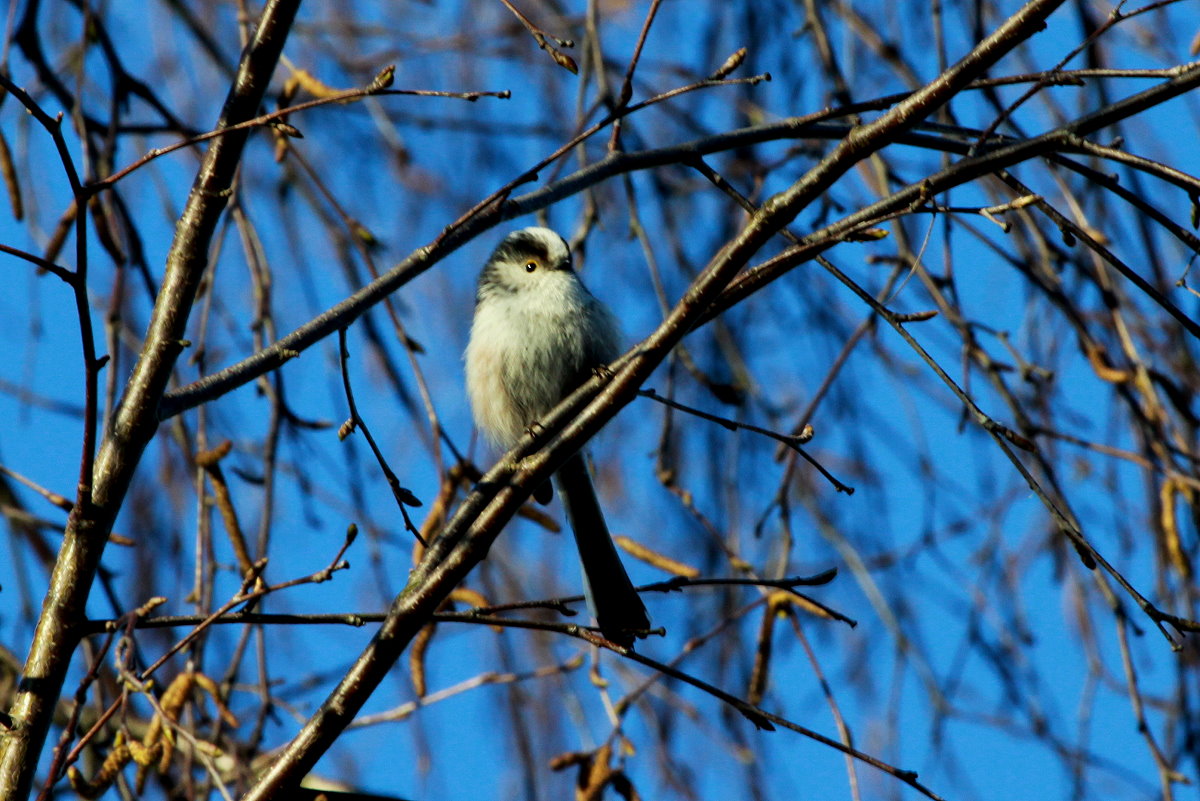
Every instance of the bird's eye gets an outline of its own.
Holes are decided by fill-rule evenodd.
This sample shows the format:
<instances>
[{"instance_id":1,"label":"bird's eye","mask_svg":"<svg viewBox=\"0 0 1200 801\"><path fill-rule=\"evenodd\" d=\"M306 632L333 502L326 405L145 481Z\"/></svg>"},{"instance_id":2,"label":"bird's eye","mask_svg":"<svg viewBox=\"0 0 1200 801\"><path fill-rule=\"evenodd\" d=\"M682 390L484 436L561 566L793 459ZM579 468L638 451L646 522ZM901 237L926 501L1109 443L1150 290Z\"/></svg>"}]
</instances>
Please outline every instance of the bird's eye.
<instances>
[{"instance_id":1,"label":"bird's eye","mask_svg":"<svg viewBox=\"0 0 1200 801\"><path fill-rule=\"evenodd\" d=\"M534 272L537 268L539 264L535 261L531 260L525 263L525 267L526 271L530 273Z\"/></svg>"}]
</instances>

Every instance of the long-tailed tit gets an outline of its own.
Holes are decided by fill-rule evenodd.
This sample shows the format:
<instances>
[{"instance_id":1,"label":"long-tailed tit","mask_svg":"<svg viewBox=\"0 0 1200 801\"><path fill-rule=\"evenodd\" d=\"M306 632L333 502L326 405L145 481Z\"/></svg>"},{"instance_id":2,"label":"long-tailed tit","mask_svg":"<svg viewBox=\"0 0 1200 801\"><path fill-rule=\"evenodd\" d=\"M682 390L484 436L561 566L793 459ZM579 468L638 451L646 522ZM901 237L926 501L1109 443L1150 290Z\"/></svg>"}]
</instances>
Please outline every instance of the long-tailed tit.
<instances>
[{"instance_id":1,"label":"long-tailed tit","mask_svg":"<svg viewBox=\"0 0 1200 801\"><path fill-rule=\"evenodd\" d=\"M599 368L620 355L618 327L612 313L588 291L573 270L570 248L562 237L548 228L530 227L509 233L494 251L480 274L470 339L465 353L467 385L475 423L494 444L507 449ZM556 471L554 478L577 544L589 608L605 638L628 647L650 627L648 615L619 558L602 515L583 454L577 452Z\"/></svg>"}]
</instances>

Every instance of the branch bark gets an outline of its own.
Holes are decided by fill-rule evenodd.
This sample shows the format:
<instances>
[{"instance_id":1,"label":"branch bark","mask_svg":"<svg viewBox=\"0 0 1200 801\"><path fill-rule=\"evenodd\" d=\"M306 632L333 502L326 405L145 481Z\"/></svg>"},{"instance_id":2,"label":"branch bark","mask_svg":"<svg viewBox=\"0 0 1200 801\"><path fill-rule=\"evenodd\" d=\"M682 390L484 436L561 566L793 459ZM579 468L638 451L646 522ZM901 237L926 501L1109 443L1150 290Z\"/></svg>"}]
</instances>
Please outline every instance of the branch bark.
<instances>
[{"instance_id":1,"label":"branch bark","mask_svg":"<svg viewBox=\"0 0 1200 801\"><path fill-rule=\"evenodd\" d=\"M433 612L488 551L500 531L532 491L626 405L634 399L643 382L695 324L732 279L770 238L858 162L931 114L1013 48L1042 28L1047 17L1064 0L1033 0L1011 17L955 65L872 123L852 131L834 151L788 189L768 200L731 242L718 252L657 330L632 350L609 381L597 376L568 399L542 424L553 439L514 468L514 459L535 445L529 437L487 474L428 549L376 635L332 693L243 800L263 801L297 785L353 718ZM581 413L574 417L570 411L586 399L591 399Z\"/></svg>"},{"instance_id":2,"label":"branch bark","mask_svg":"<svg viewBox=\"0 0 1200 801\"><path fill-rule=\"evenodd\" d=\"M57 702L86 616L86 603L110 532L144 450L158 427L158 408L176 360L184 346L184 336L197 285L206 267L211 237L229 196L249 131L239 131L212 140L179 220L141 354L95 459L90 502L83 491L71 512L11 712L14 726L0 746L0 799L7 801L28 797ZM253 118L258 112L299 5L299 0L271 0L265 7L254 35L244 52L216 128L221 129Z\"/></svg>"}]
</instances>

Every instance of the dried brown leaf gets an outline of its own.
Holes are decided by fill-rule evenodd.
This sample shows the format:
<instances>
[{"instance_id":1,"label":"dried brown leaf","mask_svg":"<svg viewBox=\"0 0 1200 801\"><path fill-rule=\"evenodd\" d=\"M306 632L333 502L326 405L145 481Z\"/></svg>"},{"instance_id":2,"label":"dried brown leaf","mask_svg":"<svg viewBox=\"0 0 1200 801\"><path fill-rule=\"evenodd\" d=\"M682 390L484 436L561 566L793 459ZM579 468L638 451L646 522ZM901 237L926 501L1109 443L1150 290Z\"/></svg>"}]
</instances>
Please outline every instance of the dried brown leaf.
<instances>
[{"instance_id":1,"label":"dried brown leaf","mask_svg":"<svg viewBox=\"0 0 1200 801\"><path fill-rule=\"evenodd\" d=\"M639 543L625 536L615 536L614 541L626 552L638 559L671 574L694 579L700 575L699 569L670 558Z\"/></svg>"}]
</instances>

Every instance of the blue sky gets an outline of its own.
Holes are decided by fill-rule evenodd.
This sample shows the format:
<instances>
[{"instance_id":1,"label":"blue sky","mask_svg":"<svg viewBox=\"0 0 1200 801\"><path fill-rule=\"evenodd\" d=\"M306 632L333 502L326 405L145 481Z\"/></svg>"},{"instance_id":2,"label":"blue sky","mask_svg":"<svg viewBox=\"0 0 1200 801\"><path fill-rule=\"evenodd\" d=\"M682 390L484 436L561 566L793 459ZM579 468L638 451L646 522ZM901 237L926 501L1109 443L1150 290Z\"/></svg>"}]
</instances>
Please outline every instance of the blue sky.
<instances>
[{"instance_id":1,"label":"blue sky","mask_svg":"<svg viewBox=\"0 0 1200 801\"><path fill-rule=\"evenodd\" d=\"M804 466L791 489L789 576L839 568L838 580L809 594L860 622L855 628L801 614L799 621L859 748L907 770L945 798L1158 798L1158 774L1129 709L1114 625L1085 569L1052 530L1043 507L981 429L961 422L957 401L883 324L854 350L815 418L811 453L857 492L846 497ZM296 152L314 165L341 206L380 238L380 269L430 240L463 210L550 152L573 131L578 78L551 65L496 4L360 4L306 4L286 56L334 87L364 83L382 64L397 62L397 88L513 91L509 101L388 97L300 114ZM346 416L333 341L324 341L282 371L291 412L332 428L287 430L282 440L267 574L275 582L323 568L353 521L364 531L335 581L272 596L267 612L381 611L405 581L412 544L362 438L339 442L335 429ZM346 733L317 769L372 791L414 798L524 798L513 709L521 712L542 797L564 797L574 776L544 769L557 753L593 748L610 733L602 699L583 668L560 677L469 690L421 710L406 720ZM655 478L655 456L664 411L643 398L624 410L591 447L611 529L712 575L731 575L730 550L764 573L777 562L783 527L767 511L784 474L772 441L680 418L674 466L711 531ZM801 10L788 4L730 4L717 14L666 2L649 37L634 100L709 73L729 51L748 44L752 55L739 75L769 70L772 83L706 90L627 121L625 147L657 147L744 124L819 110L828 100ZM763 733L700 691L663 680L628 718L626 769L645 798L730 797L851 799L843 756L791 732ZM807 263L731 313L727 332L710 325L685 341L699 368L720 381L749 377L746 405L724 406L681 369L662 369L647 385L711 412L783 431L791 426L868 310L819 266ZM953 266L960 307L992 358L1011 360L999 331L1020 355L1055 370L1050 420L1080 437L1137 449L1126 409L1077 352L1071 328L997 251L1016 252L1015 237L976 215L945 237L941 218L912 214L903 228L931 271ZM277 165L263 136L247 149L242 204L273 270L274 323L281 336L346 296L366 279L357 256L323 230L330 208L293 163ZM187 613L197 521L195 488L166 491L164 475L189 475L165 425L151 448L117 529L139 544L105 554L128 606L162 593L166 612ZM440 420L455 443L485 467L493 455L474 441L460 375L476 272L503 231L484 234L395 295ZM1142 592L1158 600L1164 588L1151 537L1153 500L1141 469L1051 441L1042 443L1089 538ZM5 256L3 386L28 386L43 399L78 405L83 374L69 294L61 283ZM670 302L733 231L740 215L695 173L672 167L630 178ZM118 3L105 18L124 39L130 72L154 77L188 123L206 129L220 107L219 74L167 11L155 4L136 15ZM616 311L631 346L661 319L645 254L629 234L629 198L618 178L595 188L599 218L582 255L583 280ZM299 686L302 675L337 676L365 644L371 631L329 627L269 631L267 664L283 704L267 729L266 747L284 743L329 687ZM352 378L361 409L398 476L428 506L439 486L423 415L405 412L357 324L350 332ZM431 693L490 671L527 671L588 655L575 640L449 624L440 627L427 661ZM569 538L514 522L468 585L498 600L576 593L580 584ZM67 496L76 478L80 421L0 391L0 462ZM244 530L256 533L263 505L260 451L270 405L249 385L184 418L189 430L235 443L226 465ZM249 355L254 298L237 230L221 230L207 338L210 372ZM182 150L133 175L121 187L138 218L151 275L157 279L197 159ZM45 140L9 103L0 119L6 137L29 148L31 224L0 214L0 242L37 251L66 201L64 183ZM837 732L810 662L787 621L779 621L766 708L831 737ZM649 596L651 617L669 633L638 648L666 662L725 615L759 597L745 588ZM1198 174L1195 99L1182 98L1126 127L1129 150ZM1108 40L1110 65L1151 68L1183 63L1194 21L1181 4L1150 17L1145 38L1119 30ZM745 692L761 608L682 662L682 668L737 695ZM23 654L45 575L15 551L0 563L0 642ZM854 5L910 56L922 80L937 74L926 5ZM1010 410L979 371L964 379L958 331L940 318L908 327L986 412L1012 426ZM834 45L859 100L906 88L830 14ZM1143 692L1171 701L1178 679L1176 658L1148 620L1133 618L1146 636L1130 638ZM828 258L873 293L885 285L899 232L883 240L835 247ZM1029 48L993 74L1049 68L1080 41L1078 20L1064 8ZM646 4L603 3L604 54L619 66L630 56ZM1135 268L1146 263L1127 213L1099 217L1101 196L1072 181L1072 193ZM778 191L814 163L786 141L754 149L756 165L781 160L764 189ZM934 171L941 157L910 147L884 154L901 183ZM92 293L99 337L115 268L93 241ZM858 764L863 798L917 796L898 781ZM364 711L379 712L413 699L402 665ZM1014 170L1040 193L1066 207L1058 177L1039 162ZM828 195L848 210L871 196L862 173L850 173ZM580 224L585 198L576 195L550 209L547 222L569 234ZM888 301L896 312L934 307L916 275ZM204 670L220 675L238 636L232 626L203 652ZM412 397L414 377L381 309L371 313ZM228 543L216 537L217 599L238 588ZM994 113L977 93L954 103L962 125L986 127ZM133 335L144 329L150 300L134 279L123 314ZM951 58L971 45L966 11L946 9ZM1095 311L1095 292L1071 264L1060 266L1065 290ZM252 659L230 704L251 721L256 710ZM629 690L649 674L604 656L604 675ZM1147 191L1180 222L1187 223L1186 195L1154 185ZM1181 274L1188 255L1164 236L1154 241L1169 276ZM710 162L745 192L754 186L743 162L721 155ZM992 186L954 191L953 206L996 204ZM117 155L123 165L171 137L130 138ZM1029 133L1054 124L1038 100L1017 115ZM1179 748L1159 709L1147 711L1152 729L1168 752ZM1094 755L1083 784L1076 785L1065 750ZM47 39L79 22L64 11L46 11ZM1148 311L1161 329L1173 323L1126 286L1128 308ZM1089 90L1055 90L1077 114L1095 100ZM839 212L813 207L795 222L798 233ZM664 579L662 572L627 557L635 582ZM377 26L352 40L340 13ZM97 58L88 75L105 110L103 68ZM1115 98L1149 85L1131 80L1105 84ZM160 653L166 640L153 634L139 640L147 656ZM1194 318L1197 299L1177 290L1170 297ZM678 786L664 779L663 758L679 768ZM49 518L57 514L26 493L24 503ZM588 145L589 159L601 156L607 132ZM1036 394L1014 379L1015 390L1033 408ZM33 80L25 64L12 58L18 82ZM97 592L91 615L114 613ZM453 48L458 35L472 43L464 59ZM1032 720L1044 719L1051 736L1034 736ZM195 365L180 365L181 380L197 378ZM940 697L955 714L937 716Z\"/></svg>"}]
</instances>

